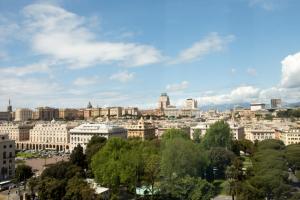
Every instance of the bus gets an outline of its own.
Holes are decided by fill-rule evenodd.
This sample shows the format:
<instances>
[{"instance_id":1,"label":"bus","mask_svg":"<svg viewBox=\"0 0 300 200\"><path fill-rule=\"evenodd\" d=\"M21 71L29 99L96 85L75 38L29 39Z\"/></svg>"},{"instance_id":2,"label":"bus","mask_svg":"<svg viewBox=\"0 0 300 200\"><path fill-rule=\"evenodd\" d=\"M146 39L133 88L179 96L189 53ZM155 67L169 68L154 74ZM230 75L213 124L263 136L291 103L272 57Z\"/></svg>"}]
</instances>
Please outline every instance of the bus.
<instances>
[{"instance_id":1,"label":"bus","mask_svg":"<svg viewBox=\"0 0 300 200\"><path fill-rule=\"evenodd\" d=\"M13 185L12 180L6 180L8 181L4 181L0 182L0 191L6 190L10 188L10 186L12 186Z\"/></svg>"}]
</instances>

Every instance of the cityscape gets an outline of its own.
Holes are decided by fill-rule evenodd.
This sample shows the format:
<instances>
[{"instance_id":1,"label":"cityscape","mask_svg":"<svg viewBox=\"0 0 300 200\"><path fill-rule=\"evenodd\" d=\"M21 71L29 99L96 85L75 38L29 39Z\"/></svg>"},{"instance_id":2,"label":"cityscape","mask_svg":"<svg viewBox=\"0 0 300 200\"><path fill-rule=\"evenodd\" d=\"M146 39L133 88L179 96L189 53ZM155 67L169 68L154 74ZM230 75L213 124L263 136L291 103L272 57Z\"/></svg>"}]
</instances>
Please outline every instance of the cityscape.
<instances>
[{"instance_id":1,"label":"cityscape","mask_svg":"<svg viewBox=\"0 0 300 200\"><path fill-rule=\"evenodd\" d=\"M118 1L95 1L48 0L0 1L0 200L136 200L300 200L300 28L296 25L300 18L300 2L293 0L229 0L219 1L193 0L183 1L179 0L145 1L134 0Z\"/></svg>"}]
</instances>

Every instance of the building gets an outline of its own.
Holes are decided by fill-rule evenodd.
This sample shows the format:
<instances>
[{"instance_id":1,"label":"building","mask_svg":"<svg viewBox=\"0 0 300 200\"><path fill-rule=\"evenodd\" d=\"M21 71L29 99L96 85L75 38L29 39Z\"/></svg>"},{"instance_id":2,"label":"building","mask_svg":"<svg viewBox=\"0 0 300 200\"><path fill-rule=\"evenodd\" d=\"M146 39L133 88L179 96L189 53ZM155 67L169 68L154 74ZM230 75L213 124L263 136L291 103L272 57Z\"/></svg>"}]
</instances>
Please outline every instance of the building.
<instances>
[{"instance_id":1,"label":"building","mask_svg":"<svg viewBox=\"0 0 300 200\"><path fill-rule=\"evenodd\" d=\"M164 110L165 109L169 106L170 106L170 100L167 94L168 93L162 93L160 97L159 98L158 107L160 110Z\"/></svg>"},{"instance_id":2,"label":"building","mask_svg":"<svg viewBox=\"0 0 300 200\"><path fill-rule=\"evenodd\" d=\"M253 128L255 129L251 129L250 133L248 134L250 134L248 139L252 141L253 142L258 141L262 141L266 139L276 139L275 129L274 131L274 129L266 128Z\"/></svg>"},{"instance_id":3,"label":"building","mask_svg":"<svg viewBox=\"0 0 300 200\"><path fill-rule=\"evenodd\" d=\"M2 123L4 124L0 124L0 134L8 134L9 138L9 139L14 140L17 142L24 141L30 140L29 139L30 128L31 130L33 127L33 125L26 124L8 123Z\"/></svg>"},{"instance_id":4,"label":"building","mask_svg":"<svg viewBox=\"0 0 300 200\"><path fill-rule=\"evenodd\" d=\"M12 118L12 116L10 112L5 111L1 111L0 114L0 121L10 121Z\"/></svg>"},{"instance_id":5,"label":"building","mask_svg":"<svg viewBox=\"0 0 300 200\"><path fill-rule=\"evenodd\" d=\"M122 116L122 108L120 107L112 107L108 109L110 110L109 115L111 117L118 118Z\"/></svg>"},{"instance_id":6,"label":"building","mask_svg":"<svg viewBox=\"0 0 300 200\"><path fill-rule=\"evenodd\" d=\"M47 107L39 107L35 109L37 110L33 112L33 119L37 120L50 121L54 119L58 119L59 117L59 109L55 108Z\"/></svg>"},{"instance_id":7,"label":"building","mask_svg":"<svg viewBox=\"0 0 300 200\"><path fill-rule=\"evenodd\" d=\"M245 131L244 127L239 125L240 124L233 123L229 123L230 128L233 139L238 140L246 139L245 138Z\"/></svg>"},{"instance_id":8,"label":"building","mask_svg":"<svg viewBox=\"0 0 300 200\"><path fill-rule=\"evenodd\" d=\"M64 123L64 124L53 121L52 122L42 123L36 124L31 130L30 129L29 140L21 142L17 142L16 145L17 149L28 150L26 149L37 150L49 150L62 151L69 152L69 130L75 126L69 125Z\"/></svg>"},{"instance_id":9,"label":"building","mask_svg":"<svg viewBox=\"0 0 300 200\"><path fill-rule=\"evenodd\" d=\"M71 120L80 119L79 111L80 112L78 109L64 108L63 109L59 109L59 118L62 119L67 120Z\"/></svg>"},{"instance_id":10,"label":"building","mask_svg":"<svg viewBox=\"0 0 300 200\"><path fill-rule=\"evenodd\" d=\"M31 110L27 108L18 108L17 110L16 108L15 115L15 120L13 121L27 121L32 119L33 115L33 114L32 110Z\"/></svg>"},{"instance_id":11,"label":"building","mask_svg":"<svg viewBox=\"0 0 300 200\"><path fill-rule=\"evenodd\" d=\"M274 109L281 108L282 107L282 103L281 99L271 99L271 108Z\"/></svg>"},{"instance_id":12,"label":"building","mask_svg":"<svg viewBox=\"0 0 300 200\"><path fill-rule=\"evenodd\" d=\"M141 138L142 140L147 139L151 139L155 138L155 126L154 126L150 123L149 122L145 122L143 118L141 118L138 122L137 124L133 124L126 126L127 132L127 137L130 138Z\"/></svg>"},{"instance_id":13,"label":"building","mask_svg":"<svg viewBox=\"0 0 300 200\"><path fill-rule=\"evenodd\" d=\"M250 106L250 110L253 111L257 111L266 109L265 108L265 104L263 103L252 103Z\"/></svg>"},{"instance_id":14,"label":"building","mask_svg":"<svg viewBox=\"0 0 300 200\"><path fill-rule=\"evenodd\" d=\"M107 138L116 137L126 138L127 134L127 130L123 128L116 125L111 124L108 122L105 123L89 124L90 123L84 124L82 124L70 130L70 150L73 150L78 144L82 146L84 150L86 149L86 145L90 140L95 135Z\"/></svg>"},{"instance_id":15,"label":"building","mask_svg":"<svg viewBox=\"0 0 300 200\"><path fill-rule=\"evenodd\" d=\"M1 171L0 178L1 181L14 178L15 172L15 143L14 141L9 139L8 134L1 134L0 137L0 167Z\"/></svg>"},{"instance_id":16,"label":"building","mask_svg":"<svg viewBox=\"0 0 300 200\"><path fill-rule=\"evenodd\" d=\"M186 99L185 104L185 108L188 109L197 109L198 108L197 101L194 99L188 98L190 99Z\"/></svg>"},{"instance_id":17,"label":"building","mask_svg":"<svg viewBox=\"0 0 300 200\"><path fill-rule=\"evenodd\" d=\"M140 114L138 108L136 107L125 107L127 108L122 108L122 116L138 116Z\"/></svg>"},{"instance_id":18,"label":"building","mask_svg":"<svg viewBox=\"0 0 300 200\"><path fill-rule=\"evenodd\" d=\"M280 136L280 140L282 140L283 141L285 145L296 144L300 144L300 129L291 129L289 130L285 130L281 131Z\"/></svg>"}]
</instances>

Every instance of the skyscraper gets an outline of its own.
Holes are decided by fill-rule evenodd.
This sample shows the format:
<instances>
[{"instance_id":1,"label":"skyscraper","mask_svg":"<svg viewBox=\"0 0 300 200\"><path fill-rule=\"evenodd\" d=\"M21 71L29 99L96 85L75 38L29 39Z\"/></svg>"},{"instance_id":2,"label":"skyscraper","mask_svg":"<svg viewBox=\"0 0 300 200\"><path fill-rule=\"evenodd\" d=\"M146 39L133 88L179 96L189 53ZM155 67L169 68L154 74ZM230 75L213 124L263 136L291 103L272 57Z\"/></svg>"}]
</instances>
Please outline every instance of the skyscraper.
<instances>
[{"instance_id":1,"label":"skyscraper","mask_svg":"<svg viewBox=\"0 0 300 200\"><path fill-rule=\"evenodd\" d=\"M163 110L167 108L170 104L170 100L167 94L168 93L162 93L160 97L159 96L158 108L161 110Z\"/></svg>"}]
</instances>

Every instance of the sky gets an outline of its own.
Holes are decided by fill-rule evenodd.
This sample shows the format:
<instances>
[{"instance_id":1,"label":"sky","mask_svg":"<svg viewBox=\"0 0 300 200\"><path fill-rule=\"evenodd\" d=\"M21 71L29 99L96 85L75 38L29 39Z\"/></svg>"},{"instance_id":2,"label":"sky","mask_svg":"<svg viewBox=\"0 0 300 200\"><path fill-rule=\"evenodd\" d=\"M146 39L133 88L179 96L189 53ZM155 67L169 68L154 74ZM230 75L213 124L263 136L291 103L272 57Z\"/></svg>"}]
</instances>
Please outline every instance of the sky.
<instances>
[{"instance_id":1,"label":"sky","mask_svg":"<svg viewBox=\"0 0 300 200\"><path fill-rule=\"evenodd\" d=\"M113 0L108 1L100 0L57 0L51 1L9 0L0 0L0 109L5 109L10 98L14 107L33 108L40 106L67 107L85 107L89 101L95 106L103 107L110 106L137 106L141 108L155 108L161 92L167 92L170 97L172 105L183 106L185 98L196 98L199 105L236 104L246 102L260 102L269 103L270 98L281 98L285 102L300 102L300 28L299 24L300 14L300 1L294 0L130 0L123 1Z\"/></svg>"}]
</instances>

